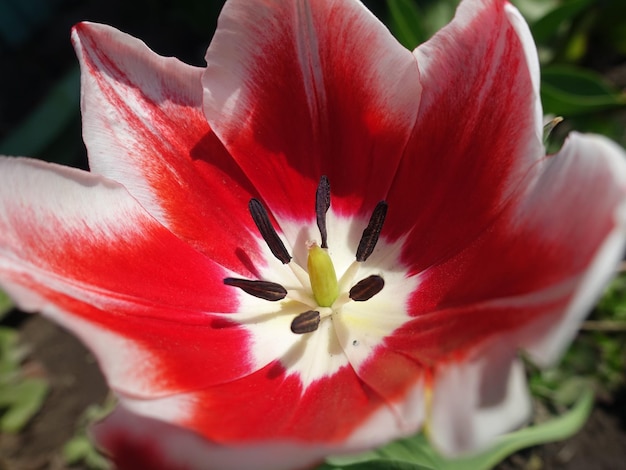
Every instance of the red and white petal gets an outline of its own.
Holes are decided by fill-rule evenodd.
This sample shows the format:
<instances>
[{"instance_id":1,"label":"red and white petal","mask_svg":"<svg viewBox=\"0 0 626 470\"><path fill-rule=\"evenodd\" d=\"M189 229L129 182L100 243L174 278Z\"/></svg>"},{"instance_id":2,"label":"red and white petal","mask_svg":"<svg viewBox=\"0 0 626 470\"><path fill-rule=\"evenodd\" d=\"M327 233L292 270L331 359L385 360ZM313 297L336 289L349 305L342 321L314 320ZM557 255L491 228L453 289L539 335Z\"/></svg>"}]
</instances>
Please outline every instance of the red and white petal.
<instances>
[{"instance_id":1,"label":"red and white petal","mask_svg":"<svg viewBox=\"0 0 626 470\"><path fill-rule=\"evenodd\" d=\"M588 313L606 285L616 272L626 246L626 154L622 148L605 137L572 133L561 151L546 162L546 167L533 192L533 198L526 200L520 211L526 218L523 222L529 231L536 230L546 232L545 243L549 246L557 246L567 260L560 263L555 259L549 258L556 271L564 277L569 275L575 285L566 308L547 322L540 322L537 326L541 331L530 331L524 341L524 347L538 364L546 366L554 364L561 355L576 333L581 322ZM549 211L539 213L539 209L547 199L554 202ZM573 187L577 191L567 199L565 195L572 192Z\"/></svg>"},{"instance_id":2,"label":"red and white petal","mask_svg":"<svg viewBox=\"0 0 626 470\"><path fill-rule=\"evenodd\" d=\"M93 434L98 444L111 459L117 470L135 470L139 469L162 470L238 470L252 468L260 470L290 470L310 467L332 452L333 448L288 441L240 445L229 447L212 443L189 430L129 412L121 405L114 412L93 428Z\"/></svg>"},{"instance_id":3,"label":"red and white petal","mask_svg":"<svg viewBox=\"0 0 626 470\"><path fill-rule=\"evenodd\" d=\"M122 393L143 396L155 396L232 380L253 371L254 362L249 355L250 341L249 333L220 313L238 311L238 301L231 288L223 285L224 269L187 245L152 218L120 185L90 173L26 159L1 158L0 165L0 272L3 286L24 309L42 311L70 329L94 350L112 386Z\"/></svg>"},{"instance_id":4,"label":"red and white petal","mask_svg":"<svg viewBox=\"0 0 626 470\"><path fill-rule=\"evenodd\" d=\"M557 328L552 333L567 331L562 339L556 342L553 353L547 354L547 362L553 361L569 339L619 262L625 236L623 210L626 203L626 155L616 145L601 137L572 134L560 153L544 159L538 166L539 174L527 180L521 203L508 205L498 219L460 253L443 263L434 266L420 274L420 286L412 296L410 310L415 320L406 327L407 339L411 329L421 332L420 348L415 350L423 362L435 362L456 351L468 351L484 341L507 332L512 335L520 334L516 346L523 347L550 341L546 323L563 321L565 330ZM536 334L522 339L521 331L535 322L543 325Z\"/></svg>"},{"instance_id":5,"label":"red and white petal","mask_svg":"<svg viewBox=\"0 0 626 470\"><path fill-rule=\"evenodd\" d=\"M224 266L243 275L251 275L248 260L243 261L239 252L243 251L253 264L261 263L253 223L247 211L247 203L256 192L211 130L202 112L201 68L189 66L175 59L158 56L139 40L108 26L81 22L73 30L72 37L81 65L81 79L83 134L88 151L91 170L120 183L159 221L177 235Z\"/></svg>"},{"instance_id":6,"label":"red and white petal","mask_svg":"<svg viewBox=\"0 0 626 470\"><path fill-rule=\"evenodd\" d=\"M414 124L421 93L415 59L363 5L355 1L266 1L234 0L226 3L218 23L218 28L206 55L207 67L203 77L205 92L204 109L210 125L276 216L288 220L312 220L316 189L321 174L328 175L332 187L334 208L340 213L368 215L375 204L386 196L396 170L400 156Z\"/></svg>"},{"instance_id":7,"label":"red and white petal","mask_svg":"<svg viewBox=\"0 0 626 470\"><path fill-rule=\"evenodd\" d=\"M87 172L26 159L2 158L0 162L0 196L0 240L3 257L9 267L33 278L52 279L59 283L66 281L68 292L82 290L86 300L110 296L119 299L140 299L146 304L169 306L199 311L232 312L238 307L226 293L230 290L221 284L226 271L179 240L150 216L119 184Z\"/></svg>"},{"instance_id":8,"label":"red and white petal","mask_svg":"<svg viewBox=\"0 0 626 470\"><path fill-rule=\"evenodd\" d=\"M494 438L524 424L530 416L531 404L523 364L516 356L516 352L504 338L478 351L471 357L466 360L439 365L436 371L436 378L431 393L432 400L430 406L427 431L430 439L444 455L454 456L481 449L492 443Z\"/></svg>"},{"instance_id":9,"label":"red and white petal","mask_svg":"<svg viewBox=\"0 0 626 470\"><path fill-rule=\"evenodd\" d=\"M525 175L536 170L535 165L544 153L541 137L542 122L538 86L538 62L535 48L527 28L512 7L499 0L469 0L461 4L453 21L430 40L415 50L423 89L417 123L406 149L388 198L389 210L384 233L393 239L412 231L406 245L404 260L419 272L452 256L484 231L500 213L511 198L516 198Z\"/></svg>"}]
</instances>

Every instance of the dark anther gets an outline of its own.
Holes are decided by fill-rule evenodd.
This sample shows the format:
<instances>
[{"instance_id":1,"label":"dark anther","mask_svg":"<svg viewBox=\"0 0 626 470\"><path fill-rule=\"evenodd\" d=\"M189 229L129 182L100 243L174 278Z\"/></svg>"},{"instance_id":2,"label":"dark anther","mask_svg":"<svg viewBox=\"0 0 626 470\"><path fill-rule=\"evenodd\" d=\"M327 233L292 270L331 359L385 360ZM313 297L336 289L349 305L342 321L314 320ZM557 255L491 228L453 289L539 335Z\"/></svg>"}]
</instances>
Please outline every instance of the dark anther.
<instances>
[{"instance_id":1,"label":"dark anther","mask_svg":"<svg viewBox=\"0 0 626 470\"><path fill-rule=\"evenodd\" d=\"M330 185L327 177L325 175L321 177L316 194L316 209L317 223L321 236L321 248L328 248L327 241L326 214L330 206Z\"/></svg>"},{"instance_id":2,"label":"dark anther","mask_svg":"<svg viewBox=\"0 0 626 470\"><path fill-rule=\"evenodd\" d=\"M319 325L320 321L320 314L318 311L310 310L302 313L296 316L293 320L291 324L291 331L296 334L304 334L316 331Z\"/></svg>"},{"instance_id":3,"label":"dark anther","mask_svg":"<svg viewBox=\"0 0 626 470\"><path fill-rule=\"evenodd\" d=\"M384 281L382 277L377 275L372 275L360 281L351 288L349 292L349 297L355 301L367 301L382 290L384 286Z\"/></svg>"},{"instance_id":4,"label":"dark anther","mask_svg":"<svg viewBox=\"0 0 626 470\"><path fill-rule=\"evenodd\" d=\"M380 201L376 206L374 210L367 226L364 230L356 252L356 261L361 262L365 261L372 253L377 243L387 212L387 203L384 201Z\"/></svg>"},{"instance_id":5,"label":"dark anther","mask_svg":"<svg viewBox=\"0 0 626 470\"><path fill-rule=\"evenodd\" d=\"M271 223L267 212L261 203L261 202L254 198L249 201L249 210L254 221L258 229L274 256L284 264L291 262L291 257L288 252Z\"/></svg>"},{"instance_id":6,"label":"dark anther","mask_svg":"<svg viewBox=\"0 0 626 470\"><path fill-rule=\"evenodd\" d=\"M283 299L287 294L287 290L282 285L271 282L256 280L250 280L234 278L225 278L223 281L225 285L237 287L251 295L269 301L277 301Z\"/></svg>"}]
</instances>

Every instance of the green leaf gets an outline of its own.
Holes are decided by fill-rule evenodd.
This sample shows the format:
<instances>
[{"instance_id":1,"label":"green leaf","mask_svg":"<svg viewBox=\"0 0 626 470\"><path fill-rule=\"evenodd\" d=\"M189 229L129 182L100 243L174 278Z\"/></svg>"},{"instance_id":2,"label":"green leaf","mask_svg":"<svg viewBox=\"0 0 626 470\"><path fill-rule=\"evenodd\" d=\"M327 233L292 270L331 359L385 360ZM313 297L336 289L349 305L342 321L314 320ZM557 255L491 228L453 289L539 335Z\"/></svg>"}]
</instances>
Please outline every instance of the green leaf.
<instances>
[{"instance_id":1,"label":"green leaf","mask_svg":"<svg viewBox=\"0 0 626 470\"><path fill-rule=\"evenodd\" d=\"M413 0L388 0L388 4L390 15L390 29L400 43L409 49L412 50L420 44L429 38L423 26L422 22L424 17Z\"/></svg>"},{"instance_id":2,"label":"green leaf","mask_svg":"<svg viewBox=\"0 0 626 470\"><path fill-rule=\"evenodd\" d=\"M89 429L94 423L99 421L112 412L117 402L117 401L111 393L103 404L93 404L87 407L80 416L77 429L76 429L73 437L65 443L63 450L64 459L67 464L73 466L79 464L91 470L109 470L111 466L110 462L102 455L92 441Z\"/></svg>"},{"instance_id":3,"label":"green leaf","mask_svg":"<svg viewBox=\"0 0 626 470\"><path fill-rule=\"evenodd\" d=\"M331 457L327 459L327 463L332 466L331 468L368 470L389 468L401 470L436 470L437 457L429 443L421 433L410 438L398 440L378 449L356 455L340 456Z\"/></svg>"},{"instance_id":4,"label":"green leaf","mask_svg":"<svg viewBox=\"0 0 626 470\"><path fill-rule=\"evenodd\" d=\"M26 379L18 383L5 385L0 390L0 405L9 406L0 419L0 431L11 433L19 432L37 412L41 408L48 390L48 385L45 381L38 379Z\"/></svg>"},{"instance_id":5,"label":"green leaf","mask_svg":"<svg viewBox=\"0 0 626 470\"><path fill-rule=\"evenodd\" d=\"M48 390L48 385L44 380L31 378L26 379L22 378L20 367L21 362L25 356L26 350L18 344L18 334L14 329L1 327L0 332L0 408L3 412L0 416L0 432L19 432L23 427L41 407Z\"/></svg>"},{"instance_id":6,"label":"green leaf","mask_svg":"<svg viewBox=\"0 0 626 470\"><path fill-rule=\"evenodd\" d=\"M427 32L428 37L433 35L448 24L452 19L460 0L441 0L430 3L425 11L425 17L423 20L424 27Z\"/></svg>"},{"instance_id":7,"label":"green leaf","mask_svg":"<svg viewBox=\"0 0 626 470\"><path fill-rule=\"evenodd\" d=\"M92 445L87 436L83 435L79 435L69 440L63 447L63 455L66 462L71 465L81 462L89 453L92 449Z\"/></svg>"},{"instance_id":8,"label":"green leaf","mask_svg":"<svg viewBox=\"0 0 626 470\"><path fill-rule=\"evenodd\" d=\"M531 25L547 14L561 3L559 0L512 0L512 2L520 11L524 17Z\"/></svg>"},{"instance_id":9,"label":"green leaf","mask_svg":"<svg viewBox=\"0 0 626 470\"><path fill-rule=\"evenodd\" d=\"M565 117L585 114L617 108L626 105L626 95L619 93L608 85L601 76L591 71L571 66L560 65L547 67L542 70L541 96L544 108L544 113L560 115Z\"/></svg>"},{"instance_id":10,"label":"green leaf","mask_svg":"<svg viewBox=\"0 0 626 470\"><path fill-rule=\"evenodd\" d=\"M63 448L63 455L66 463L70 465L75 465L81 463L86 464L86 467L92 470L107 470L111 468L111 465L105 457L98 452L87 435L78 435L68 441Z\"/></svg>"},{"instance_id":11,"label":"green leaf","mask_svg":"<svg viewBox=\"0 0 626 470\"><path fill-rule=\"evenodd\" d=\"M544 423L528 427L500 437L490 449L470 457L455 459L445 459L435 452L422 434L394 442L380 449L353 456L332 457L327 459L326 464L321 468L327 470L333 469L366 470L379 469L423 470L427 469L446 470L488 470L510 455L526 447L565 439L576 433L584 424L593 406L593 393L590 387L585 387L572 409L564 414Z\"/></svg>"},{"instance_id":12,"label":"green leaf","mask_svg":"<svg viewBox=\"0 0 626 470\"><path fill-rule=\"evenodd\" d=\"M541 43L546 43L556 35L564 24L571 20L591 4L593 0L572 0L559 5L532 24L531 29L532 35L536 42Z\"/></svg>"}]
</instances>

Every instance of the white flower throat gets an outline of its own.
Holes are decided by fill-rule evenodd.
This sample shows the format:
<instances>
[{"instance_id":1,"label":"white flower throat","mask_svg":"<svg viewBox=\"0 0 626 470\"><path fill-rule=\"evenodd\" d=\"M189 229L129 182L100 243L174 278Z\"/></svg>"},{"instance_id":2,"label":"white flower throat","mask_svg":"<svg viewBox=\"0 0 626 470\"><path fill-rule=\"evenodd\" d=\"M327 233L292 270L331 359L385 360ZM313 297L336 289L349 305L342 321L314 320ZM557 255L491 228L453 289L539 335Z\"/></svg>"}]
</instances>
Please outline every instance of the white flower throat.
<instances>
[{"instance_id":1,"label":"white flower throat","mask_svg":"<svg viewBox=\"0 0 626 470\"><path fill-rule=\"evenodd\" d=\"M316 192L316 219L321 238L321 245L314 242L308 244L307 272L295 263L270 221L267 211L257 199L252 199L249 204L250 213L258 229L274 256L280 261L290 267L305 289L310 289L314 302L286 289L280 284L268 281L252 280L228 277L224 279L224 284L236 287L255 297L270 301L278 301L286 298L298 301L312 308L293 317L290 330L295 334L307 334L317 330L322 320L341 310L342 306L350 301L361 302L367 301L380 292L386 283L380 275L371 275L353 284L354 278L359 268L359 264L367 260L376 246L386 216L387 206L386 201L380 201L375 208L367 226L364 230L356 252L355 260L338 281L332 259L328 253L326 219L326 215L330 206L330 186L327 176L322 176Z\"/></svg>"}]
</instances>

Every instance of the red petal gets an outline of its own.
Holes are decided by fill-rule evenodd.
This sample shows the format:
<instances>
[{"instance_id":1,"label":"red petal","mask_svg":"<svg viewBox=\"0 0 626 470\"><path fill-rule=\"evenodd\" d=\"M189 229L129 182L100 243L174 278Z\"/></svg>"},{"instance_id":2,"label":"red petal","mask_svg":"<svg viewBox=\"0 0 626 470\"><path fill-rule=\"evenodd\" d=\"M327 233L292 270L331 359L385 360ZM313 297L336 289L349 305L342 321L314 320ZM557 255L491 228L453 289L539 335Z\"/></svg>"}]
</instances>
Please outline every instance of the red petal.
<instances>
[{"instance_id":1,"label":"red petal","mask_svg":"<svg viewBox=\"0 0 626 470\"><path fill-rule=\"evenodd\" d=\"M222 285L226 271L173 235L145 212L121 186L89 173L29 160L4 158L0 160L0 274L4 286L23 308L42 310L75 332L95 351L113 386L127 393L150 396L193 388L236 378L250 372L253 361L248 356L248 334L223 317L210 312L234 312L240 307L232 288Z\"/></svg>"},{"instance_id":2,"label":"red petal","mask_svg":"<svg viewBox=\"0 0 626 470\"><path fill-rule=\"evenodd\" d=\"M275 214L286 218L302 220L314 218L315 189L322 174L329 176L333 194L333 207L340 212L353 213L364 210L366 218L376 203L386 195L416 116L420 93L415 60L360 3L351 1L273 2L235 0L227 3L222 11L217 30L206 57L208 66L203 78L205 90L205 112L212 127Z\"/></svg>"},{"instance_id":3,"label":"red petal","mask_svg":"<svg viewBox=\"0 0 626 470\"><path fill-rule=\"evenodd\" d=\"M243 275L253 274L240 257L244 251L256 264L260 262L253 223L247 211L247 203L255 193L249 182L211 131L201 110L202 90L200 81L202 69L186 65L173 58L163 58L150 51L144 43L107 26L82 22L73 29L73 41L81 63L83 132L89 154L91 170L121 183L155 217L173 232L221 264Z\"/></svg>"},{"instance_id":4,"label":"red petal","mask_svg":"<svg viewBox=\"0 0 626 470\"><path fill-rule=\"evenodd\" d=\"M220 442L232 442L285 439L306 442L342 442L373 412L382 405L377 396L359 381L350 367L344 367L331 377L319 379L304 390L297 375L287 376L283 367L277 362L245 378L216 387L196 396L197 413L192 413L187 425Z\"/></svg>"},{"instance_id":5,"label":"red petal","mask_svg":"<svg viewBox=\"0 0 626 470\"><path fill-rule=\"evenodd\" d=\"M246 377L198 392L152 400L123 400L124 404L133 412L159 419L168 419L186 428L194 430L208 439L226 445L266 442L278 442L287 441L327 447L337 446L346 451L365 448L384 443L396 432L397 418L375 392L361 382L349 366L344 366L335 374L317 380L304 388L297 374L286 374L284 367L278 361ZM380 412L387 417L382 431L380 425Z\"/></svg>"},{"instance_id":6,"label":"red petal","mask_svg":"<svg viewBox=\"0 0 626 470\"><path fill-rule=\"evenodd\" d=\"M538 99L538 69L535 49L527 29L518 23L518 17L499 0L475 0L462 3L453 22L416 50L423 92L417 124L402 161L389 196L389 211L383 234L395 239L412 231L405 247L405 259L417 273L453 255L487 228L503 209L509 198L514 197L523 179L543 154L541 139L541 108Z\"/></svg>"}]
</instances>

